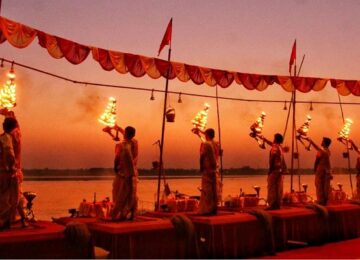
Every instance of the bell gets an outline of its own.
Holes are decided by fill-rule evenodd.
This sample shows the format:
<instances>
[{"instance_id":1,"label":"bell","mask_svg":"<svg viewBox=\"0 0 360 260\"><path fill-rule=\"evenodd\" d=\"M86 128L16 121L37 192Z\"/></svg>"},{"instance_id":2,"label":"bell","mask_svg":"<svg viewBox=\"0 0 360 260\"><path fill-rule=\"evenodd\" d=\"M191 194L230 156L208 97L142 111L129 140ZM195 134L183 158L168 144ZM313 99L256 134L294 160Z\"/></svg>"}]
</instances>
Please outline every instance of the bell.
<instances>
[{"instance_id":1,"label":"bell","mask_svg":"<svg viewBox=\"0 0 360 260\"><path fill-rule=\"evenodd\" d=\"M154 93L154 89L152 89L151 94L150 100L152 101L155 100Z\"/></svg>"},{"instance_id":2,"label":"bell","mask_svg":"<svg viewBox=\"0 0 360 260\"><path fill-rule=\"evenodd\" d=\"M283 110L287 110L287 102L285 100Z\"/></svg>"},{"instance_id":3,"label":"bell","mask_svg":"<svg viewBox=\"0 0 360 260\"><path fill-rule=\"evenodd\" d=\"M180 91L178 99L178 103L182 103L181 93Z\"/></svg>"}]
</instances>

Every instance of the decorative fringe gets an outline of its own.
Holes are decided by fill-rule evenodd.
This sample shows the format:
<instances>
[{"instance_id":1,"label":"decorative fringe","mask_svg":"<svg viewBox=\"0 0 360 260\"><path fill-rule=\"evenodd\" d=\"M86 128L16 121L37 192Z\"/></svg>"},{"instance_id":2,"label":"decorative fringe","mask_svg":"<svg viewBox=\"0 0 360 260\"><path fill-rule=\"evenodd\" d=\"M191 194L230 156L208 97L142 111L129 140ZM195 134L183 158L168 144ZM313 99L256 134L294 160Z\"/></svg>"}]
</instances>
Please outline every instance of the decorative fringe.
<instances>
[{"instance_id":1,"label":"decorative fringe","mask_svg":"<svg viewBox=\"0 0 360 260\"><path fill-rule=\"evenodd\" d=\"M269 239L268 240L267 243L268 247L267 250L268 254L273 255L275 255L275 246L273 228L272 222L272 218L270 214L264 210L260 209L250 209L243 212L245 212L252 215L256 217L259 222L263 225L265 233L265 238Z\"/></svg>"},{"instance_id":2,"label":"decorative fringe","mask_svg":"<svg viewBox=\"0 0 360 260\"><path fill-rule=\"evenodd\" d=\"M193 224L191 220L186 216L181 214L177 214L179 215L174 215L171 219L171 221L175 228L176 234L179 238L181 238L189 240L193 237L195 233L195 229Z\"/></svg>"},{"instance_id":3,"label":"decorative fringe","mask_svg":"<svg viewBox=\"0 0 360 260\"><path fill-rule=\"evenodd\" d=\"M330 239L329 218L329 214L327 209L323 206L316 203L313 203L305 205L305 208L311 209L315 211L322 219L323 220L322 225L322 237L323 237L322 241L327 241Z\"/></svg>"},{"instance_id":4,"label":"decorative fringe","mask_svg":"<svg viewBox=\"0 0 360 260\"><path fill-rule=\"evenodd\" d=\"M72 254L71 258L85 258L90 258L94 256L94 248L93 248L91 235L88 229L86 224L77 222L69 222L66 226L65 231L64 231L67 242L68 245L71 250L69 250L69 254L71 251L76 252L76 257L74 257Z\"/></svg>"},{"instance_id":5,"label":"decorative fringe","mask_svg":"<svg viewBox=\"0 0 360 260\"><path fill-rule=\"evenodd\" d=\"M196 237L195 228L193 223L190 218L182 214L177 214L179 215L174 215L171 219L172 224L175 228L176 235L180 240L184 240L185 241L186 249L186 254L183 258L193 258L198 256L199 255L198 251L198 247ZM191 249L195 249L195 253L193 250Z\"/></svg>"},{"instance_id":6,"label":"decorative fringe","mask_svg":"<svg viewBox=\"0 0 360 260\"><path fill-rule=\"evenodd\" d=\"M326 220L328 220L329 214L327 208L319 204L316 203L313 203L305 205L305 208L311 209L313 210L323 218Z\"/></svg>"}]
</instances>

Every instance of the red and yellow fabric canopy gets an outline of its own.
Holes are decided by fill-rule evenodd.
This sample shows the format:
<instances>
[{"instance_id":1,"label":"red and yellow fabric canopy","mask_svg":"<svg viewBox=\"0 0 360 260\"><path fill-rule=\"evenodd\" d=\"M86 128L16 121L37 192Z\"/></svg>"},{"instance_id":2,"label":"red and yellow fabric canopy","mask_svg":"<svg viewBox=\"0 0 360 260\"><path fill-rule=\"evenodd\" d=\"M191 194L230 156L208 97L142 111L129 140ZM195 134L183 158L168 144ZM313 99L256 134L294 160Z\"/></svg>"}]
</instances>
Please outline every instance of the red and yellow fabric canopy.
<instances>
[{"instance_id":1,"label":"red and yellow fabric canopy","mask_svg":"<svg viewBox=\"0 0 360 260\"><path fill-rule=\"evenodd\" d=\"M103 49L96 47L84 45L34 29L28 26L0 17L0 43L7 41L13 46L17 48L24 48L30 45L36 37L40 46L46 49L53 58L59 59L64 57L71 63L76 65L81 63L88 57L90 52L94 60L98 62L103 69L107 71L115 70L122 74L129 73L135 77L141 77L146 74L153 79L157 79L161 77L172 79L176 78L184 83L190 80L197 85L206 84L209 86L219 85L223 88L228 88L234 82L247 88L245 89L262 91L266 89L269 85L278 84L286 91L290 92L295 89L301 92L306 93L310 91L321 91L330 80L332 87L336 88L339 94L345 96L351 94L356 96L360 96L360 81L353 80L330 79L307 77L298 77L271 75L254 74L215 69L171 61L171 62L155 58L139 55ZM167 74L169 67L169 74Z\"/></svg>"}]
</instances>

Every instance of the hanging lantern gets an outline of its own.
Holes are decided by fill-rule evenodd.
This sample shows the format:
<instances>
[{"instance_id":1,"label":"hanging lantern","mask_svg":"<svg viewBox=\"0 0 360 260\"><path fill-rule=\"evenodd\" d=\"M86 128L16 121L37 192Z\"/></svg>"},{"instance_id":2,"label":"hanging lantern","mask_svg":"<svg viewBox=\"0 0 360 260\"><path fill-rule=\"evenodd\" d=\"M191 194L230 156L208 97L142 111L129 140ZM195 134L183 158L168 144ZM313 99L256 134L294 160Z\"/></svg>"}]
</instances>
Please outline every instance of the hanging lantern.
<instances>
[{"instance_id":1,"label":"hanging lantern","mask_svg":"<svg viewBox=\"0 0 360 260\"><path fill-rule=\"evenodd\" d=\"M298 128L297 130L297 134L296 138L303 144L306 150L310 151L311 149L311 144L307 136L309 131L310 123L312 119L310 115L307 115L306 120L303 124L303 125Z\"/></svg>"},{"instance_id":2,"label":"hanging lantern","mask_svg":"<svg viewBox=\"0 0 360 260\"><path fill-rule=\"evenodd\" d=\"M253 138L258 142L260 148L265 149L265 143L263 139L260 136L262 132L264 126L264 122L266 115L265 111L264 113L263 111L260 116L257 119L250 127L251 132L249 135Z\"/></svg>"},{"instance_id":3,"label":"hanging lantern","mask_svg":"<svg viewBox=\"0 0 360 260\"><path fill-rule=\"evenodd\" d=\"M207 103L204 104L204 109L197 113L194 119L191 121L193 125L193 128L192 130L195 134L198 130L203 131L207 128L206 127L208 114L209 107L211 106Z\"/></svg>"},{"instance_id":4,"label":"hanging lantern","mask_svg":"<svg viewBox=\"0 0 360 260\"><path fill-rule=\"evenodd\" d=\"M165 114L167 122L175 122L175 109L171 107L168 107Z\"/></svg>"},{"instance_id":5,"label":"hanging lantern","mask_svg":"<svg viewBox=\"0 0 360 260\"><path fill-rule=\"evenodd\" d=\"M341 142L345 145L347 146L349 145L349 149L353 148L352 147L351 144L349 144L349 138L351 127L351 126L353 123L353 122L350 118L346 118L345 121L345 122L340 132L338 132L338 136L337 140Z\"/></svg>"}]
</instances>

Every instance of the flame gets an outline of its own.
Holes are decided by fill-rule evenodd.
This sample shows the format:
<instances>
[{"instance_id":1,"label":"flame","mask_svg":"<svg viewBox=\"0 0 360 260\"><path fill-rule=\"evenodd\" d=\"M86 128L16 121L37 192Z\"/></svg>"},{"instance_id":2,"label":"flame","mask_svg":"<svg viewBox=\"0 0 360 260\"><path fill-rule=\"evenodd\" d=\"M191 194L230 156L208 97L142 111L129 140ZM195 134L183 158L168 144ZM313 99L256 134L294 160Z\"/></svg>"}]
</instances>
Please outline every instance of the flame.
<instances>
[{"instance_id":1,"label":"flame","mask_svg":"<svg viewBox=\"0 0 360 260\"><path fill-rule=\"evenodd\" d=\"M264 126L264 122L266 115L265 111L264 113L263 111L261 114L253 124L250 128L251 130L257 134L261 134L262 130Z\"/></svg>"},{"instance_id":2,"label":"flame","mask_svg":"<svg viewBox=\"0 0 360 260\"><path fill-rule=\"evenodd\" d=\"M9 81L8 79L1 90L0 88L0 105L5 108L11 108L16 106L16 85L14 81L15 77L15 75L13 70L12 70L8 73Z\"/></svg>"},{"instance_id":3,"label":"flame","mask_svg":"<svg viewBox=\"0 0 360 260\"><path fill-rule=\"evenodd\" d=\"M116 99L112 97L110 97L106 108L104 112L100 117L98 120L101 123L108 126L113 127L115 126L116 122Z\"/></svg>"},{"instance_id":4,"label":"flame","mask_svg":"<svg viewBox=\"0 0 360 260\"><path fill-rule=\"evenodd\" d=\"M208 114L208 109L209 111L210 105L207 103L204 104L204 109L197 113L197 114L193 120L191 121L193 125L194 128L197 129L204 131L206 127Z\"/></svg>"},{"instance_id":5,"label":"flame","mask_svg":"<svg viewBox=\"0 0 360 260\"><path fill-rule=\"evenodd\" d=\"M348 140L349 138L351 127L351 126L353 123L353 122L350 118L346 118L345 121L345 122L341 130L338 134L339 134L338 139Z\"/></svg>"},{"instance_id":6,"label":"flame","mask_svg":"<svg viewBox=\"0 0 360 260\"><path fill-rule=\"evenodd\" d=\"M312 119L310 115L307 115L306 121L304 123L301 127L297 129L298 136L306 137L309 131L310 124L311 120Z\"/></svg>"}]
</instances>

